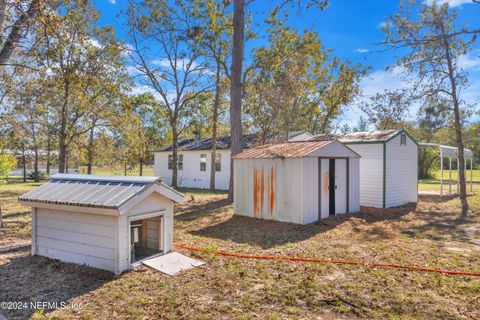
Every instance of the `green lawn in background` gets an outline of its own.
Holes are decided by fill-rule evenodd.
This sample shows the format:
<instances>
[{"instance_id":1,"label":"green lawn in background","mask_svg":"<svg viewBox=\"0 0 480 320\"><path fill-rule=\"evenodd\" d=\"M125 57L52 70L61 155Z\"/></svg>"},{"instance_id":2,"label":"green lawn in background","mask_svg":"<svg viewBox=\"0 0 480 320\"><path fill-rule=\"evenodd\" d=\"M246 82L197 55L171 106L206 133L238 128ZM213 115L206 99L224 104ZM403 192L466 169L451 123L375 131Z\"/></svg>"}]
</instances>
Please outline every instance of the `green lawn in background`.
<instances>
[{"instance_id":1,"label":"green lawn in background","mask_svg":"<svg viewBox=\"0 0 480 320\"><path fill-rule=\"evenodd\" d=\"M109 167L93 167L93 174L100 175L118 175L123 176L124 174L124 169L120 167L113 168ZM153 166L144 166L143 169L143 176L153 176L154 174L154 170ZM127 176L138 176L139 174L139 169L140 168L136 167L135 168L127 170ZM80 169L80 173L86 173L87 171L87 167L85 166L80 166L79 169Z\"/></svg>"},{"instance_id":2,"label":"green lawn in background","mask_svg":"<svg viewBox=\"0 0 480 320\"><path fill-rule=\"evenodd\" d=\"M476 169L478 170L473 170L473 181L475 182L479 182L480 184L480 170ZM440 178L440 169L432 171L432 175L434 179L439 180ZM444 169L443 177L445 181L449 179L449 172L448 167ZM451 171L453 181L457 181L458 173L456 169L452 169L452 173ZM470 181L471 174L469 169L467 169L466 175L467 181Z\"/></svg>"}]
</instances>

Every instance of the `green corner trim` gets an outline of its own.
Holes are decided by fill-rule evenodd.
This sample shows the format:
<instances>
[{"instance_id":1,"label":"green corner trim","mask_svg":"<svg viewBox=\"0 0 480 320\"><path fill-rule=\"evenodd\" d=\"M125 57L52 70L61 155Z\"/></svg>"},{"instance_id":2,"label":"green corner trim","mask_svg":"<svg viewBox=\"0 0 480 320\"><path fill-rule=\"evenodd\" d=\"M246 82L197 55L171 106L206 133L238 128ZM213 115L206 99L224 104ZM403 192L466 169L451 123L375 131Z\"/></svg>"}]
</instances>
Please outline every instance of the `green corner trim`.
<instances>
[{"instance_id":1,"label":"green corner trim","mask_svg":"<svg viewBox=\"0 0 480 320\"><path fill-rule=\"evenodd\" d=\"M383 208L386 208L386 150L387 142L384 142L383 145Z\"/></svg>"}]
</instances>

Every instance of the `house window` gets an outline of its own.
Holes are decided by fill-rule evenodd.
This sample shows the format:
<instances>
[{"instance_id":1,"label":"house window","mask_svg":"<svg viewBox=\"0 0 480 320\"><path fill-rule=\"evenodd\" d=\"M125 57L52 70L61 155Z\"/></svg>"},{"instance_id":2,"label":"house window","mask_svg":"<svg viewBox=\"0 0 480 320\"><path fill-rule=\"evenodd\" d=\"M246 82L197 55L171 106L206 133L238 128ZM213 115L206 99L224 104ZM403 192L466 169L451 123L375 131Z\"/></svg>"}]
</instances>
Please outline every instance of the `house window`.
<instances>
[{"instance_id":1,"label":"house window","mask_svg":"<svg viewBox=\"0 0 480 320\"><path fill-rule=\"evenodd\" d=\"M215 155L215 171L220 172L221 170L221 154L217 153Z\"/></svg>"},{"instance_id":2,"label":"house window","mask_svg":"<svg viewBox=\"0 0 480 320\"><path fill-rule=\"evenodd\" d=\"M177 162L177 166L178 170L183 170L183 155L178 155ZM168 170L172 170L173 168L173 155L169 154L171 155L168 155Z\"/></svg>"},{"instance_id":3,"label":"house window","mask_svg":"<svg viewBox=\"0 0 480 320\"><path fill-rule=\"evenodd\" d=\"M207 163L207 155L205 154L200 154L200 171L206 171Z\"/></svg>"},{"instance_id":4,"label":"house window","mask_svg":"<svg viewBox=\"0 0 480 320\"><path fill-rule=\"evenodd\" d=\"M178 170L183 170L183 155L178 155L178 162L177 166Z\"/></svg>"},{"instance_id":5,"label":"house window","mask_svg":"<svg viewBox=\"0 0 480 320\"><path fill-rule=\"evenodd\" d=\"M406 146L406 139L407 137L405 133L402 133L400 136L400 144L401 146L404 145Z\"/></svg>"}]
</instances>

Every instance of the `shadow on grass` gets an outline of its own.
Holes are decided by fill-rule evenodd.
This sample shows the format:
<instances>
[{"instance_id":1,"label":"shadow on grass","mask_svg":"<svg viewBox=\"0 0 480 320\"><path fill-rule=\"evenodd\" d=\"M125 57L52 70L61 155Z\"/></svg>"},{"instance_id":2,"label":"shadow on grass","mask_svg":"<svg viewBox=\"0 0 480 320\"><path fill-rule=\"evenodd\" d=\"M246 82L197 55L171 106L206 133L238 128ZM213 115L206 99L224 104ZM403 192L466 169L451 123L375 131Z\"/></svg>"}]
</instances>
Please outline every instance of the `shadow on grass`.
<instances>
[{"instance_id":1,"label":"shadow on grass","mask_svg":"<svg viewBox=\"0 0 480 320\"><path fill-rule=\"evenodd\" d=\"M204 227L190 232L191 234L203 237L225 240L229 240L241 244L247 244L261 247L262 249L266 249L291 243L300 242L308 239L318 234L326 232L335 228L346 222L352 222L353 225L358 224L372 223L377 221L396 220L415 209L415 205L409 205L404 207L392 209L384 209L362 208L362 213L349 214L333 216L308 225L302 225L233 215L229 219L216 224ZM214 214L212 211L204 211L200 214L203 216ZM195 212L190 212L192 219L196 216Z\"/></svg>"},{"instance_id":2,"label":"shadow on grass","mask_svg":"<svg viewBox=\"0 0 480 320\"><path fill-rule=\"evenodd\" d=\"M1 310L0 312L9 319L23 319L30 318L37 310L33 309L29 307L30 302L55 302L59 305L74 297L84 294L102 286L113 278L113 274L109 272L87 267L62 262L38 256L29 256L30 246L22 246L4 252L0 252L0 254L11 253L20 254L7 263L0 266L0 282L1 286L0 295L0 301L27 302L27 308L23 308L18 310ZM45 310L47 312L54 310Z\"/></svg>"},{"instance_id":3,"label":"shadow on grass","mask_svg":"<svg viewBox=\"0 0 480 320\"><path fill-rule=\"evenodd\" d=\"M182 222L191 221L199 218L205 216L211 215L216 213L220 209L224 209L231 205L226 198L222 198L215 200L211 201L199 202L188 203L183 205L180 205L175 208L175 220L182 221Z\"/></svg>"}]
</instances>

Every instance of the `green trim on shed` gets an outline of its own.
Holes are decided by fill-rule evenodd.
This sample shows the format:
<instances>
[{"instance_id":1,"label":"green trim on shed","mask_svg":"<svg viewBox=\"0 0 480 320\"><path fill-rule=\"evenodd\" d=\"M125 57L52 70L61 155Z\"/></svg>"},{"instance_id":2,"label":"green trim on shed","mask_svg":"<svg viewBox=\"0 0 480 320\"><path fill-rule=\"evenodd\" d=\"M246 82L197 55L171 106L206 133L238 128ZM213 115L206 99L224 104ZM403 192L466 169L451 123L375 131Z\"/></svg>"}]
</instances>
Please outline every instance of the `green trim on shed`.
<instances>
[{"instance_id":1,"label":"green trim on shed","mask_svg":"<svg viewBox=\"0 0 480 320\"><path fill-rule=\"evenodd\" d=\"M387 164L386 158L387 142L384 142L383 145L383 208L386 208L386 162Z\"/></svg>"},{"instance_id":2,"label":"green trim on shed","mask_svg":"<svg viewBox=\"0 0 480 320\"><path fill-rule=\"evenodd\" d=\"M406 134L418 147L418 142L405 130L403 129L401 129L391 137L384 141L386 143L390 142L392 140L399 135L403 133Z\"/></svg>"},{"instance_id":3,"label":"green trim on shed","mask_svg":"<svg viewBox=\"0 0 480 320\"><path fill-rule=\"evenodd\" d=\"M348 145L351 144L353 145L358 144L381 144L385 142L380 140L379 140L377 141L348 141L344 142L340 141L341 142L344 144Z\"/></svg>"}]
</instances>

